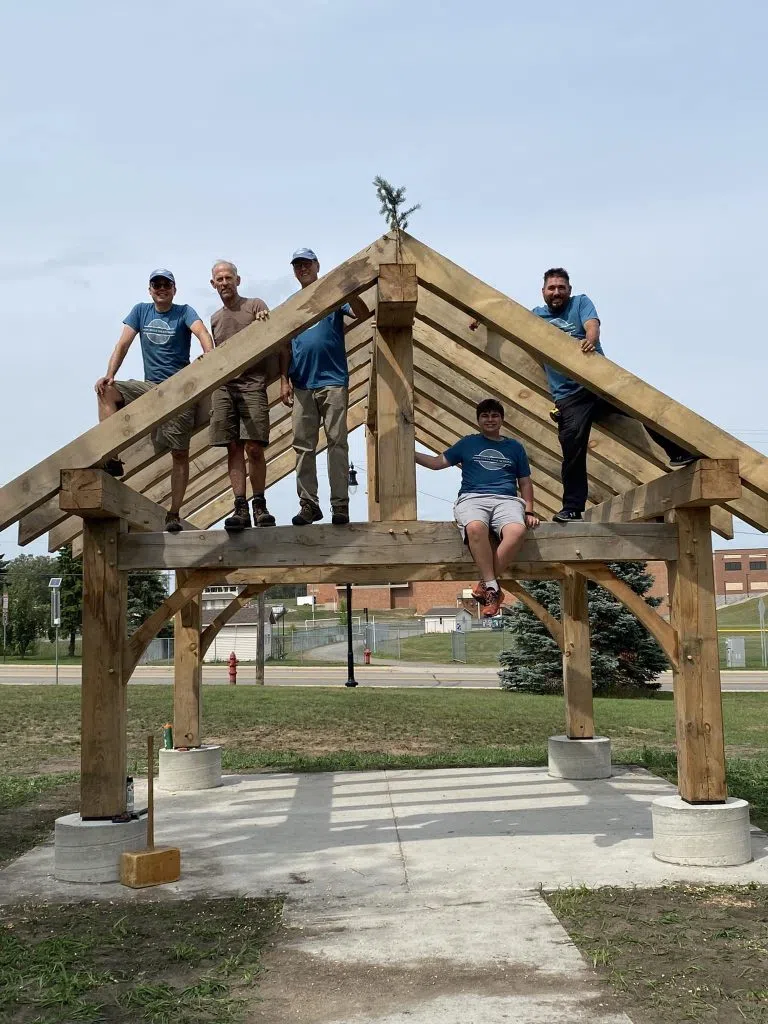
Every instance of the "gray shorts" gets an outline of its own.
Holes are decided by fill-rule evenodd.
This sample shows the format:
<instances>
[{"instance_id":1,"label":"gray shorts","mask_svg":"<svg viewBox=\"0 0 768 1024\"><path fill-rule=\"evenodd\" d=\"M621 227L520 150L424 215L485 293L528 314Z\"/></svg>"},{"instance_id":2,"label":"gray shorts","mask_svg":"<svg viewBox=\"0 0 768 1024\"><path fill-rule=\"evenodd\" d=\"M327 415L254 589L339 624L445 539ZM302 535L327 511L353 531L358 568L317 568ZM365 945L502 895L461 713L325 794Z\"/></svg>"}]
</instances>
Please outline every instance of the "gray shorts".
<instances>
[{"instance_id":1,"label":"gray shorts","mask_svg":"<svg viewBox=\"0 0 768 1024\"><path fill-rule=\"evenodd\" d=\"M454 518L464 539L466 542L466 526L473 521L485 522L491 532L500 538L503 528L510 524L525 526L525 503L522 498L502 495L475 493L460 495L454 506Z\"/></svg>"},{"instance_id":2,"label":"gray shorts","mask_svg":"<svg viewBox=\"0 0 768 1024\"><path fill-rule=\"evenodd\" d=\"M176 416L158 425L152 432L152 439L155 449L160 453L170 450L187 450L190 445L190 439L195 427L196 409L194 405ZM129 404L158 385L153 382L134 380L114 381L114 385L123 399L123 405Z\"/></svg>"}]
</instances>

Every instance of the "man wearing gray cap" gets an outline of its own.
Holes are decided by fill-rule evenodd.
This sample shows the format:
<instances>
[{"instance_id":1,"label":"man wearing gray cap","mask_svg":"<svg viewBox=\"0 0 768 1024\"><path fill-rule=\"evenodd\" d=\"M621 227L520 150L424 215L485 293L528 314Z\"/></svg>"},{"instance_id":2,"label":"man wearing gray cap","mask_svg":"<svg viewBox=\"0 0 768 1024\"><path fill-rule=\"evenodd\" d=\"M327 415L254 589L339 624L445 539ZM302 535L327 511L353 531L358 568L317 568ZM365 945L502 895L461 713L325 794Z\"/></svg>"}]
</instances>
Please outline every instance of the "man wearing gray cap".
<instances>
[{"instance_id":1,"label":"man wearing gray cap","mask_svg":"<svg viewBox=\"0 0 768 1024\"><path fill-rule=\"evenodd\" d=\"M344 335L344 317L363 319L369 314L367 306L359 297L354 297L312 327L298 335L280 355L281 397L284 404L293 407L293 426L299 512L291 520L295 526L308 526L324 517L319 505L316 459L320 425L324 426L327 444L332 523L340 526L349 522L347 416L349 375ZM313 250L303 247L294 252L291 261L295 276L303 289L319 279L319 262Z\"/></svg>"},{"instance_id":2,"label":"man wearing gray cap","mask_svg":"<svg viewBox=\"0 0 768 1024\"><path fill-rule=\"evenodd\" d=\"M102 421L176 373L190 362L191 334L196 335L204 353L213 350L213 341L196 311L190 305L173 303L176 292L175 276L168 270L160 267L150 273L149 284L150 303L137 303L123 321L124 327L110 358L106 374L96 382L99 420ZM166 516L166 531L177 532L182 529L179 514L189 476L189 444L195 421L195 410L193 406L153 430L152 439L158 451L170 450L172 455L171 504ZM140 337L144 369L144 380L116 381L115 377L137 333ZM123 464L117 457L104 462L103 468L112 475L122 476Z\"/></svg>"}]
</instances>

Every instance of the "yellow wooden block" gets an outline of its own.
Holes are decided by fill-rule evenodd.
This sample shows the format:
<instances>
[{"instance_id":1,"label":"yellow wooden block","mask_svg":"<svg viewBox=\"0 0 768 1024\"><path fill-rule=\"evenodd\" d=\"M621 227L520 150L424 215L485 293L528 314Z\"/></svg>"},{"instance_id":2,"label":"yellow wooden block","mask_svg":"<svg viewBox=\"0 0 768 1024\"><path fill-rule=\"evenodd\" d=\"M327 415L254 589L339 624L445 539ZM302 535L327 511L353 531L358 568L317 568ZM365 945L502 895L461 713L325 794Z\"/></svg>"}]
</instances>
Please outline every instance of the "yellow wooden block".
<instances>
[{"instance_id":1,"label":"yellow wooden block","mask_svg":"<svg viewBox=\"0 0 768 1024\"><path fill-rule=\"evenodd\" d=\"M180 876L180 848L158 847L139 851L125 852L121 855L120 872L120 880L123 885L134 888L138 888L170 883L178 880Z\"/></svg>"}]
</instances>

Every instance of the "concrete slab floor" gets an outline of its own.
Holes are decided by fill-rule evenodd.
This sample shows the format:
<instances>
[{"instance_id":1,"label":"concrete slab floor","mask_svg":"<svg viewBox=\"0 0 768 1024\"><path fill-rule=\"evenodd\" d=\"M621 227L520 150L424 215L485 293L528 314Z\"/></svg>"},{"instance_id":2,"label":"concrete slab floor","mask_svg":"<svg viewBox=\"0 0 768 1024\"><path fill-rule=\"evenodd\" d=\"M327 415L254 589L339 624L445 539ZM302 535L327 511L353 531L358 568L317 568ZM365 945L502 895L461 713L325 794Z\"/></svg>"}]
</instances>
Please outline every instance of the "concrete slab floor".
<instances>
[{"instance_id":1,"label":"concrete slab floor","mask_svg":"<svg viewBox=\"0 0 768 1024\"><path fill-rule=\"evenodd\" d=\"M42 845L0 871L0 900L168 900L203 896L286 894L287 941L278 951L265 981L265 1021L305 1024L426 1024L587 1021L617 1024L627 1021L593 985L580 956L535 890L574 885L654 886L677 881L724 884L756 881L768 885L768 835L752 832L754 862L737 868L691 868L662 863L652 858L651 802L674 788L643 770L618 768L610 780L578 781L549 778L545 768L489 768L327 774L226 776L222 788L194 793L156 794L156 841L182 849L182 877L177 884L149 890L128 890L115 883L96 886L57 882L53 877L53 844ZM315 1000L291 999L291 978L304 981L313 976ZM137 781L136 806L145 802L146 787Z\"/></svg>"}]
</instances>

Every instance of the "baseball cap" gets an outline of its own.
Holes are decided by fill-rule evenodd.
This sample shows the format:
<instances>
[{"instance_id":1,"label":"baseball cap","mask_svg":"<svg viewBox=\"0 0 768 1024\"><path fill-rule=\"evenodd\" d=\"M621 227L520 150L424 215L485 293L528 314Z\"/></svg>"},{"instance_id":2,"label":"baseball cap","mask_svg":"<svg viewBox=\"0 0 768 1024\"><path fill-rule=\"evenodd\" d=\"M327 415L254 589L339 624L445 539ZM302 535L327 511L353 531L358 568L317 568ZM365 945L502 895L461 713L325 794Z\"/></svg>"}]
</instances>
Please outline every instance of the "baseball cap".
<instances>
[{"instance_id":1,"label":"baseball cap","mask_svg":"<svg viewBox=\"0 0 768 1024\"><path fill-rule=\"evenodd\" d=\"M159 268L152 271L149 276L150 283L156 278L165 278L175 285L175 278L172 272L167 269Z\"/></svg>"},{"instance_id":2,"label":"baseball cap","mask_svg":"<svg viewBox=\"0 0 768 1024\"><path fill-rule=\"evenodd\" d=\"M298 248L293 254L291 260L291 264L298 259L310 260L319 262L317 257L313 250L309 248Z\"/></svg>"}]
</instances>

